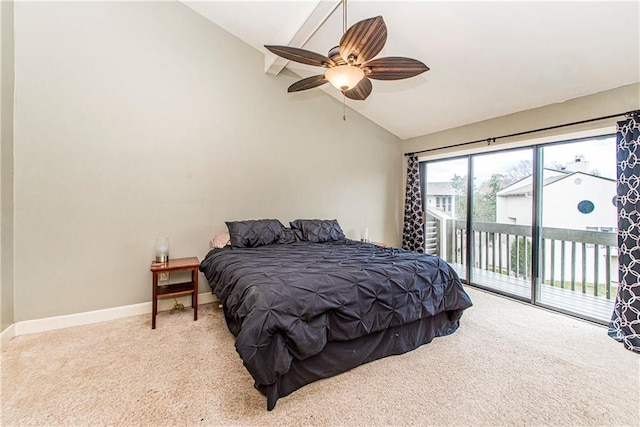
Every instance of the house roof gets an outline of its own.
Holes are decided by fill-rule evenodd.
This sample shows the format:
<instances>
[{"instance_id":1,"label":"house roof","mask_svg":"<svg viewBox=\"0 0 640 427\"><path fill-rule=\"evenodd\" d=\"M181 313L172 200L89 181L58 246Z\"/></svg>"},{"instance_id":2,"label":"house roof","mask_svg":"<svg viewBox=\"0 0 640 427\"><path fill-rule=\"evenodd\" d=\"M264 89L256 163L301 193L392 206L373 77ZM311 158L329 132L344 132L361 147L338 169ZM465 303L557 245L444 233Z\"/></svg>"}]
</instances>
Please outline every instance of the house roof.
<instances>
[{"instance_id":1,"label":"house roof","mask_svg":"<svg viewBox=\"0 0 640 427\"><path fill-rule=\"evenodd\" d=\"M499 191L496 195L501 197L520 196L528 194L531 194L532 190L531 175ZM560 174L543 179L543 187L553 184L576 175L581 175L608 181L612 181L615 182L615 180L608 178L590 174L581 172L568 172L551 169L546 169L555 172L559 172ZM528 181L526 183L522 181Z\"/></svg>"},{"instance_id":2,"label":"house roof","mask_svg":"<svg viewBox=\"0 0 640 427\"><path fill-rule=\"evenodd\" d=\"M426 192L427 196L446 195L455 195L456 192L452 185L448 180L444 182L428 182L426 188Z\"/></svg>"},{"instance_id":3,"label":"house roof","mask_svg":"<svg viewBox=\"0 0 640 427\"><path fill-rule=\"evenodd\" d=\"M497 195L502 197L515 196L529 194L532 192L532 184L530 181L531 175L524 179L517 182L513 184L498 192ZM566 177L566 175L559 175L555 176L549 177L543 180L543 186L547 185L562 179ZM523 183L524 180L529 180L529 182Z\"/></svg>"}]
</instances>

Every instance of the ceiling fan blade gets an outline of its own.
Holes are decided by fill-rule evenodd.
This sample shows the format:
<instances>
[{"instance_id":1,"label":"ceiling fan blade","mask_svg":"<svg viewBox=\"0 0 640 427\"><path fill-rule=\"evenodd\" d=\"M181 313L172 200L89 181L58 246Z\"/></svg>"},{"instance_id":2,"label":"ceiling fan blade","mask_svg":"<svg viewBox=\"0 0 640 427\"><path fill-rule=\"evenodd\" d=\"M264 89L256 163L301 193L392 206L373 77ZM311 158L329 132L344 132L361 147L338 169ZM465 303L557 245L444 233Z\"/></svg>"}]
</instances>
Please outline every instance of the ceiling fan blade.
<instances>
[{"instance_id":1,"label":"ceiling fan blade","mask_svg":"<svg viewBox=\"0 0 640 427\"><path fill-rule=\"evenodd\" d=\"M346 91L341 92L348 98L355 100L365 100L370 94L372 90L372 84L370 80L365 76L354 88Z\"/></svg>"},{"instance_id":2,"label":"ceiling fan blade","mask_svg":"<svg viewBox=\"0 0 640 427\"><path fill-rule=\"evenodd\" d=\"M331 59L321 54L303 49L287 46L264 45L267 49L276 55L289 60L309 65L328 68L336 65Z\"/></svg>"},{"instance_id":3,"label":"ceiling fan blade","mask_svg":"<svg viewBox=\"0 0 640 427\"><path fill-rule=\"evenodd\" d=\"M366 76L372 79L383 80L398 80L413 77L429 70L429 67L420 61L414 59L401 57L386 57L369 61L361 65Z\"/></svg>"},{"instance_id":4,"label":"ceiling fan blade","mask_svg":"<svg viewBox=\"0 0 640 427\"><path fill-rule=\"evenodd\" d=\"M350 27L344 34L341 39L339 44L340 54L349 64L361 64L375 57L382 49L386 43L387 35L387 28L381 15L373 18L367 19L359 22Z\"/></svg>"},{"instance_id":5,"label":"ceiling fan blade","mask_svg":"<svg viewBox=\"0 0 640 427\"><path fill-rule=\"evenodd\" d=\"M323 75L315 75L317 76L312 76L298 81L294 83L288 88L288 92L294 92L301 91L314 88L323 85L329 81Z\"/></svg>"}]
</instances>

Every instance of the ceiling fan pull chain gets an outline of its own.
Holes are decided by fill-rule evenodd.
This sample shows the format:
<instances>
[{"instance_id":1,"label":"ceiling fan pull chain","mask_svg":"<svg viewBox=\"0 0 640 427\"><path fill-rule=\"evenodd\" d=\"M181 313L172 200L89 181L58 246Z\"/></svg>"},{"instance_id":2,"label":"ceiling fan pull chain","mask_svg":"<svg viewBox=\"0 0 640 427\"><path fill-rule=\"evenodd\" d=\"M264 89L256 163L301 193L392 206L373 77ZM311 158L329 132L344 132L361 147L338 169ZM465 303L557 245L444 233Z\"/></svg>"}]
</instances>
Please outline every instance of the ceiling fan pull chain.
<instances>
[{"instance_id":1,"label":"ceiling fan pull chain","mask_svg":"<svg viewBox=\"0 0 640 427\"><path fill-rule=\"evenodd\" d=\"M343 121L346 121L346 97L343 93Z\"/></svg>"}]
</instances>

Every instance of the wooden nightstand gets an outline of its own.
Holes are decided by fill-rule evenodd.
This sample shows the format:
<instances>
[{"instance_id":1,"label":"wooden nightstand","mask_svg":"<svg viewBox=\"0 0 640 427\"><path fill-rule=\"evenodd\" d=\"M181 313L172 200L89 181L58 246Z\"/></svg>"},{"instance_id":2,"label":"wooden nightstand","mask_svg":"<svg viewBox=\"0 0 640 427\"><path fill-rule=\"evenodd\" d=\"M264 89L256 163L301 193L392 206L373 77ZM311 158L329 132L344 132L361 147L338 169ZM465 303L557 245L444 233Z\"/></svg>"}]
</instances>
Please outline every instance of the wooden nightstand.
<instances>
[{"instance_id":1,"label":"wooden nightstand","mask_svg":"<svg viewBox=\"0 0 640 427\"><path fill-rule=\"evenodd\" d=\"M378 246L383 247L388 247L388 244L383 242L376 242L372 241L369 243L371 243Z\"/></svg>"},{"instance_id":2,"label":"wooden nightstand","mask_svg":"<svg viewBox=\"0 0 640 427\"><path fill-rule=\"evenodd\" d=\"M159 298L174 297L191 294L192 298L192 305L194 312L194 321L197 321L198 295L198 273L199 261L197 257L192 257L188 258L182 258L170 259L165 263L152 262L150 270L153 276L152 302L153 306L152 313L152 329L156 329L157 302ZM158 286L158 277L159 273L172 272L177 272L180 271L191 271L191 281L163 286Z\"/></svg>"},{"instance_id":3,"label":"wooden nightstand","mask_svg":"<svg viewBox=\"0 0 640 427\"><path fill-rule=\"evenodd\" d=\"M376 245L382 247L388 247L388 244L384 242L379 242L368 240L369 241L361 240L359 241L364 242Z\"/></svg>"}]
</instances>

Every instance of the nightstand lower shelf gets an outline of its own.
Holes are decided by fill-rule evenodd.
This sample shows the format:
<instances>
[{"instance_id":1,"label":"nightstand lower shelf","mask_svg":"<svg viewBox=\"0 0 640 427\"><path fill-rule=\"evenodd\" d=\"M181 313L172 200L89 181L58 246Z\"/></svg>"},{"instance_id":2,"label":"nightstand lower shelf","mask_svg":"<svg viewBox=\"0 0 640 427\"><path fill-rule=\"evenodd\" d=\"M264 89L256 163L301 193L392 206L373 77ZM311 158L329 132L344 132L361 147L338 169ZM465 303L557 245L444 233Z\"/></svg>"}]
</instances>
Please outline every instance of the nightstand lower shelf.
<instances>
[{"instance_id":1,"label":"nightstand lower shelf","mask_svg":"<svg viewBox=\"0 0 640 427\"><path fill-rule=\"evenodd\" d=\"M162 285L158 286L157 293L158 298L172 297L186 295L194 293L194 286L192 282L186 282L184 283L179 283L167 285Z\"/></svg>"}]
</instances>

